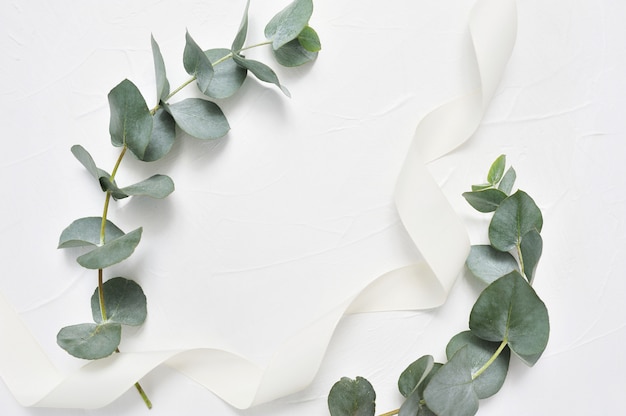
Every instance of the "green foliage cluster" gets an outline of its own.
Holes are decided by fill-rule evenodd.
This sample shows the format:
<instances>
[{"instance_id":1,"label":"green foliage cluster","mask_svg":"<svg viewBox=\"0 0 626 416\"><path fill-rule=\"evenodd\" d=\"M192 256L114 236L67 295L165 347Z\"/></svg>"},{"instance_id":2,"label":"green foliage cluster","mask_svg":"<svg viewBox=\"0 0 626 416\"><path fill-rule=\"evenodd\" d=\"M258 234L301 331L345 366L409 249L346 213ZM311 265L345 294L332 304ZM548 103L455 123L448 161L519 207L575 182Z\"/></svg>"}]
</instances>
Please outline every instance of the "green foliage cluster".
<instances>
[{"instance_id":1,"label":"green foliage cluster","mask_svg":"<svg viewBox=\"0 0 626 416\"><path fill-rule=\"evenodd\" d=\"M489 225L489 245L473 245L465 264L475 277L487 285L474 304L469 317L469 329L453 336L446 348L447 363L436 363L431 355L424 355L408 366L399 377L398 388L405 400L401 407L383 415L418 416L471 416L477 413L480 400L491 396L499 391L507 375L511 353L532 367L545 350L549 335L549 319L546 307L531 285L542 250L541 232L543 221L541 212L531 197L521 190L511 193L516 177L514 169L510 168L505 172L506 158L502 155L490 166L486 183L472 186L472 191L463 194L468 203L480 212L494 212ZM361 376L354 379L344 377L333 386L327 399L331 416L373 416L375 411L375 392L371 384Z\"/></svg>"},{"instance_id":2,"label":"green foliage cluster","mask_svg":"<svg viewBox=\"0 0 626 416\"><path fill-rule=\"evenodd\" d=\"M112 145L121 149L111 173L99 168L87 150L79 145L72 146L71 152L94 178L105 195L103 216L77 219L64 229L59 240L58 248L85 247L89 249L76 259L81 266L98 271L98 285L91 299L93 322L63 327L56 336L58 345L75 357L92 360L106 357L118 351L123 325L138 326L145 321L147 314L146 297L138 283L124 277L105 279L103 270L130 257L141 240L142 227L126 233L107 218L111 198L117 200L133 196L145 196L158 199L165 198L174 191L174 182L166 175L156 174L140 182L127 186L117 185L116 174L125 155L130 151L139 161L150 162L158 160L167 155L181 131L197 139L208 140L223 137L230 129L227 118L214 100L228 98L238 91L250 73L261 81L273 84L289 97L289 92L280 82L275 72L266 64L245 57L244 51L266 45L270 47L278 63L290 67L302 65L315 59L321 46L317 33L308 24L314 8L311 0L295 0L270 20L264 31L266 42L244 47L247 38L249 0L231 47L203 50L187 31L183 59L184 69L192 78L171 92L162 55L154 36L151 40L156 79L156 105L150 110L138 88L130 80L124 80L112 89L108 95L110 114L109 130ZM187 85L194 83L207 98L189 98L176 102L170 100ZM149 402L138 385L136 385L149 407Z\"/></svg>"}]
</instances>

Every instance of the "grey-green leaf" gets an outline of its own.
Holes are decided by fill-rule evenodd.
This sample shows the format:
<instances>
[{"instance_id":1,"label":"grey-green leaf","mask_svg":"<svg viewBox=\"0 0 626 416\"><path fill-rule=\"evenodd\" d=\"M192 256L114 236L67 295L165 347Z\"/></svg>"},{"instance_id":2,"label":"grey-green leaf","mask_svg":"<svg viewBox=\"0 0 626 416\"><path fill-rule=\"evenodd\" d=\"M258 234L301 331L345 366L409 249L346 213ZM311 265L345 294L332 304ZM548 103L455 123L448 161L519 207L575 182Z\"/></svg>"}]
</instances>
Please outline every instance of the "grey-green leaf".
<instances>
[{"instance_id":1,"label":"grey-green leaf","mask_svg":"<svg viewBox=\"0 0 626 416\"><path fill-rule=\"evenodd\" d=\"M429 355L426 355L421 357L409 365L401 374L398 381L398 388L400 392L404 397L408 397L413 392L429 373L433 367L434 363L433 357Z\"/></svg>"},{"instance_id":2,"label":"grey-green leaf","mask_svg":"<svg viewBox=\"0 0 626 416\"><path fill-rule=\"evenodd\" d=\"M153 124L152 117L144 99L137 87L130 80L124 80L110 91L108 97L110 109L110 120L109 129L113 146L119 146L125 145L141 160L150 140Z\"/></svg>"},{"instance_id":3,"label":"grey-green leaf","mask_svg":"<svg viewBox=\"0 0 626 416\"><path fill-rule=\"evenodd\" d=\"M523 236L520 247L524 268L524 273L531 284L533 280L536 268L542 253L543 243L542 238L536 230L532 230Z\"/></svg>"},{"instance_id":4,"label":"grey-green leaf","mask_svg":"<svg viewBox=\"0 0 626 416\"><path fill-rule=\"evenodd\" d=\"M543 220L541 212L532 198L522 191L518 189L514 194L502 201L494 213L489 226L489 238L492 246L501 251L508 251L520 244L523 235L534 229L540 232L543 224Z\"/></svg>"},{"instance_id":5,"label":"grey-green leaf","mask_svg":"<svg viewBox=\"0 0 626 416\"><path fill-rule=\"evenodd\" d=\"M375 413L375 404L376 394L371 384L365 378L357 377L353 380L344 376L341 380L334 384L330 391L328 398L328 405L331 416L373 416Z\"/></svg>"},{"instance_id":6,"label":"grey-green leaf","mask_svg":"<svg viewBox=\"0 0 626 416\"><path fill-rule=\"evenodd\" d=\"M272 41L273 50L276 50L290 41L296 38L307 25L313 11L313 4L312 0L294 0L290 5L274 16L266 26L264 31L266 38Z\"/></svg>"},{"instance_id":7,"label":"grey-green leaf","mask_svg":"<svg viewBox=\"0 0 626 416\"><path fill-rule=\"evenodd\" d=\"M446 355L449 359L462 347L467 346L467 358L470 365L470 370L473 375L484 366L499 348L500 343L487 341L477 337L469 331L464 331L454 336L449 342L446 348ZM505 381L508 370L510 358L510 350L505 347L487 369L473 379L473 387L479 399L487 398L497 393Z\"/></svg>"},{"instance_id":8,"label":"grey-green leaf","mask_svg":"<svg viewBox=\"0 0 626 416\"><path fill-rule=\"evenodd\" d=\"M72 355L78 358L92 360L100 359L108 356L114 353L121 340L121 325L114 323L96 324L88 323L69 326L62 328L57 335L57 341L58 345Z\"/></svg>"},{"instance_id":9,"label":"grey-green leaf","mask_svg":"<svg viewBox=\"0 0 626 416\"><path fill-rule=\"evenodd\" d=\"M275 72L268 66L258 61L254 60L246 59L238 55L234 55L233 58L237 64L253 73L259 80L270 83L274 84L280 88L286 96L290 97L290 93L285 87L281 85Z\"/></svg>"},{"instance_id":10,"label":"grey-green leaf","mask_svg":"<svg viewBox=\"0 0 626 416\"><path fill-rule=\"evenodd\" d=\"M139 228L131 232L115 239L105 242L105 244L77 258L78 263L82 266L89 269L102 269L125 260L133 253L141 238L142 228Z\"/></svg>"},{"instance_id":11,"label":"grey-green leaf","mask_svg":"<svg viewBox=\"0 0 626 416\"><path fill-rule=\"evenodd\" d=\"M547 309L532 287L528 283L518 272L514 271L497 280L487 287L481 294L474 305L470 315L469 327L475 335L485 340L497 342L507 340L509 348L527 364L532 366L539 359L546 347L549 336L549 321Z\"/></svg>"},{"instance_id":12,"label":"grey-green leaf","mask_svg":"<svg viewBox=\"0 0 626 416\"><path fill-rule=\"evenodd\" d=\"M101 217L86 217L74 221L62 231L59 239L58 248L65 248L87 246L96 246L100 244L100 238L102 219ZM116 239L123 236L124 232L115 225L111 221L107 220L105 224L105 241Z\"/></svg>"},{"instance_id":13,"label":"grey-green leaf","mask_svg":"<svg viewBox=\"0 0 626 416\"><path fill-rule=\"evenodd\" d=\"M241 22L236 36L232 44L231 48L234 53L238 52L243 46L247 35L248 25L248 15L249 5L250 1L248 0L245 8L243 17Z\"/></svg>"},{"instance_id":14,"label":"grey-green leaf","mask_svg":"<svg viewBox=\"0 0 626 416\"><path fill-rule=\"evenodd\" d=\"M518 265L516 260L510 253L499 251L488 245L473 245L466 261L467 266L474 276L485 283L489 284L501 277L515 270L518 270Z\"/></svg>"},{"instance_id":15,"label":"grey-green leaf","mask_svg":"<svg viewBox=\"0 0 626 416\"><path fill-rule=\"evenodd\" d=\"M310 52L319 52L321 49L321 42L319 36L315 30L311 26L306 26L300 33L297 38L297 39L304 49Z\"/></svg>"},{"instance_id":16,"label":"grey-green leaf","mask_svg":"<svg viewBox=\"0 0 626 416\"><path fill-rule=\"evenodd\" d=\"M503 177L498 186L498 190L499 189L508 195L510 194L516 179L516 173L513 167L510 167L506 172Z\"/></svg>"},{"instance_id":17,"label":"grey-green leaf","mask_svg":"<svg viewBox=\"0 0 626 416\"><path fill-rule=\"evenodd\" d=\"M151 137L148 145L141 160L148 162L159 160L169 153L175 141L176 137L175 121L169 113L167 113L161 106L153 116L153 127Z\"/></svg>"},{"instance_id":18,"label":"grey-green leaf","mask_svg":"<svg viewBox=\"0 0 626 416\"><path fill-rule=\"evenodd\" d=\"M156 92L157 102L162 100L166 100L168 95L170 91L170 86L166 74L166 70L163 57L161 53L160 48L153 36L151 34L151 44L153 56L155 70L156 84Z\"/></svg>"},{"instance_id":19,"label":"grey-green leaf","mask_svg":"<svg viewBox=\"0 0 626 416\"><path fill-rule=\"evenodd\" d=\"M159 199L166 197L174 191L174 184L171 178L165 175L157 174L145 180L135 184L122 188L121 191L128 195L139 196L146 196Z\"/></svg>"},{"instance_id":20,"label":"grey-green leaf","mask_svg":"<svg viewBox=\"0 0 626 416\"><path fill-rule=\"evenodd\" d=\"M431 411L438 415L447 416L473 416L477 412L479 404L479 399L473 387L471 369L472 363L469 356L468 346L464 346L457 351L446 364L441 367L429 382L424 391L424 397L426 404Z\"/></svg>"},{"instance_id":21,"label":"grey-green leaf","mask_svg":"<svg viewBox=\"0 0 626 416\"><path fill-rule=\"evenodd\" d=\"M103 285L103 289L105 309L107 316L107 322L133 326L139 326L145 321L147 314L147 306L146 297L140 286L134 281L121 277L117 277L106 281ZM99 298L99 290L97 287L91 298L92 315L95 322L99 324L105 323L103 322Z\"/></svg>"},{"instance_id":22,"label":"grey-green leaf","mask_svg":"<svg viewBox=\"0 0 626 416\"><path fill-rule=\"evenodd\" d=\"M493 163L490 168L488 172L487 181L493 185L496 185L502 178L506 164L506 155L500 155Z\"/></svg>"},{"instance_id":23,"label":"grey-green leaf","mask_svg":"<svg viewBox=\"0 0 626 416\"><path fill-rule=\"evenodd\" d=\"M235 63L233 59L227 59L222 61L214 66L214 75L206 91L203 91L207 96L218 99L228 98L238 91L247 77L247 70ZM204 52L213 64L232 53L227 49L212 49Z\"/></svg>"},{"instance_id":24,"label":"grey-green leaf","mask_svg":"<svg viewBox=\"0 0 626 416\"><path fill-rule=\"evenodd\" d=\"M214 139L222 137L229 131L230 127L227 120L222 111L215 103L206 100L195 98L188 98L184 100L171 105L167 105L165 108L173 117L177 125L188 134L199 139Z\"/></svg>"},{"instance_id":25,"label":"grey-green leaf","mask_svg":"<svg viewBox=\"0 0 626 416\"><path fill-rule=\"evenodd\" d=\"M462 193L462 195L473 208L480 212L486 213L495 211L502 201L507 198L507 194L498 189L492 188L482 190Z\"/></svg>"},{"instance_id":26,"label":"grey-green leaf","mask_svg":"<svg viewBox=\"0 0 626 416\"><path fill-rule=\"evenodd\" d=\"M299 66L314 60L317 56L319 52L310 52L304 48L298 39L294 39L276 50L273 50L275 58L279 64L288 67L294 67Z\"/></svg>"},{"instance_id":27,"label":"grey-green leaf","mask_svg":"<svg viewBox=\"0 0 626 416\"><path fill-rule=\"evenodd\" d=\"M95 179L98 179L100 175L100 170L96 165L93 159L86 149L80 145L75 145L70 148L72 153L76 158L88 171Z\"/></svg>"},{"instance_id":28,"label":"grey-green leaf","mask_svg":"<svg viewBox=\"0 0 626 416\"><path fill-rule=\"evenodd\" d=\"M207 89L210 83L214 73L213 67L209 59L200 47L194 40L188 32L186 32L186 43L183 55L183 64L186 71L189 75L195 76L200 91L205 92Z\"/></svg>"},{"instance_id":29,"label":"grey-green leaf","mask_svg":"<svg viewBox=\"0 0 626 416\"><path fill-rule=\"evenodd\" d=\"M112 197L116 200L127 198L129 195L123 192L117 185L113 180L112 182L108 175L103 175L99 178L99 182L103 191L110 193Z\"/></svg>"}]
</instances>

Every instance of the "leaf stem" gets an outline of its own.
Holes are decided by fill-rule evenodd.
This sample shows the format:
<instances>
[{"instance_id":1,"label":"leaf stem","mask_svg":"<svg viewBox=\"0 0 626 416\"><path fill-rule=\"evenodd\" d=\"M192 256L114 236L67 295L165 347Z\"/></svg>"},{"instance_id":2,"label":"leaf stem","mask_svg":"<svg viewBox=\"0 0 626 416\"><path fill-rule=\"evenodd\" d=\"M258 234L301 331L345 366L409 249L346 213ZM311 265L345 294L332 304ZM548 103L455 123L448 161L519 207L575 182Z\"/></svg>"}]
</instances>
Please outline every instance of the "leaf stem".
<instances>
[{"instance_id":1,"label":"leaf stem","mask_svg":"<svg viewBox=\"0 0 626 416\"><path fill-rule=\"evenodd\" d=\"M381 416L391 416L399 414L400 409L396 409L391 411L390 411L380 415Z\"/></svg>"},{"instance_id":2,"label":"leaf stem","mask_svg":"<svg viewBox=\"0 0 626 416\"><path fill-rule=\"evenodd\" d=\"M472 374L472 380L474 380L478 377L495 361L506 346L508 342L508 337L504 337L506 338L503 340L498 348L490 358L476 373Z\"/></svg>"},{"instance_id":3,"label":"leaf stem","mask_svg":"<svg viewBox=\"0 0 626 416\"><path fill-rule=\"evenodd\" d=\"M528 279L525 272L524 263L523 257L521 249L521 243L518 242L516 245L517 252L519 261L520 269L520 271L523 277L527 280L529 280Z\"/></svg>"},{"instance_id":4,"label":"leaf stem","mask_svg":"<svg viewBox=\"0 0 626 416\"><path fill-rule=\"evenodd\" d=\"M98 284L99 302L102 319L104 323L107 319L107 316L104 298L103 285L103 269L98 269Z\"/></svg>"}]
</instances>

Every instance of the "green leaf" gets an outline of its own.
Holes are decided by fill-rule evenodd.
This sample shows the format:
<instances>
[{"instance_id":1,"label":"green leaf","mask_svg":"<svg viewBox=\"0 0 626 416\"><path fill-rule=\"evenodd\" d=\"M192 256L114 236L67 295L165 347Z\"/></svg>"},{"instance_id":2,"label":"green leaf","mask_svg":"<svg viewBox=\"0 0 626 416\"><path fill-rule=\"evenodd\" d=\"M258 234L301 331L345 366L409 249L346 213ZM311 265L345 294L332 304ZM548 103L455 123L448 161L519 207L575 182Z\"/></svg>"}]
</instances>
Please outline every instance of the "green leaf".
<instances>
[{"instance_id":1,"label":"green leaf","mask_svg":"<svg viewBox=\"0 0 626 416\"><path fill-rule=\"evenodd\" d=\"M93 159L86 149L80 145L75 145L70 148L72 153L76 158L88 171L95 179L99 179L101 171L96 165Z\"/></svg>"},{"instance_id":2,"label":"green leaf","mask_svg":"<svg viewBox=\"0 0 626 416\"><path fill-rule=\"evenodd\" d=\"M57 342L59 346L75 357L84 359L93 360L104 358L114 353L121 340L121 325L113 323L98 324L88 323L69 326L62 328L57 335Z\"/></svg>"},{"instance_id":3,"label":"green leaf","mask_svg":"<svg viewBox=\"0 0 626 416\"><path fill-rule=\"evenodd\" d=\"M506 164L506 155L500 155L493 163L490 168L488 172L487 181L493 185L496 185L502 178Z\"/></svg>"},{"instance_id":4,"label":"green leaf","mask_svg":"<svg viewBox=\"0 0 626 416\"><path fill-rule=\"evenodd\" d=\"M221 109L214 103L206 100L195 98L188 98L184 100L171 105L166 105L165 108L172 116L179 127L188 134L194 137L205 140L223 137L227 133L230 128L228 122Z\"/></svg>"},{"instance_id":5,"label":"green leaf","mask_svg":"<svg viewBox=\"0 0 626 416\"><path fill-rule=\"evenodd\" d=\"M313 11L313 5L312 0L295 0L284 9L273 17L267 25L264 31L266 38L272 41L272 46L274 50L278 49L290 41L297 38L298 36L307 25Z\"/></svg>"},{"instance_id":6,"label":"green leaf","mask_svg":"<svg viewBox=\"0 0 626 416\"><path fill-rule=\"evenodd\" d=\"M147 314L146 296L140 286L134 281L121 277L117 277L106 281L103 285L104 300L107 317L106 322L134 326L139 326L145 321ZM99 290L97 287L91 298L92 315L95 322L99 324L104 323L102 317L99 299Z\"/></svg>"},{"instance_id":7,"label":"green leaf","mask_svg":"<svg viewBox=\"0 0 626 416\"><path fill-rule=\"evenodd\" d=\"M227 59L214 66L214 75L207 89L204 93L208 96L218 99L228 98L234 94L242 85L247 76L246 69L236 64L233 59ZM213 64L214 63L232 53L227 49L212 49L204 52Z\"/></svg>"},{"instance_id":8,"label":"green leaf","mask_svg":"<svg viewBox=\"0 0 626 416\"><path fill-rule=\"evenodd\" d=\"M171 178L165 175L157 174L145 180L135 184L122 188L121 191L128 195L139 196L146 196L159 199L166 197L174 191L174 184Z\"/></svg>"},{"instance_id":9,"label":"green leaf","mask_svg":"<svg viewBox=\"0 0 626 416\"><path fill-rule=\"evenodd\" d=\"M466 345L461 348L452 356L450 360L439 369L429 382L424 391L424 397L426 404L431 411L438 415L447 416L472 416L477 413L479 399L473 387L471 370L472 364L469 353L469 347Z\"/></svg>"},{"instance_id":10,"label":"green leaf","mask_svg":"<svg viewBox=\"0 0 626 416\"><path fill-rule=\"evenodd\" d=\"M160 48L153 36L151 34L151 44L155 69L156 85L157 89L156 90L157 103L162 100L166 100L168 95L170 91L170 86L166 74L166 70L163 58L161 53Z\"/></svg>"},{"instance_id":11,"label":"green leaf","mask_svg":"<svg viewBox=\"0 0 626 416\"><path fill-rule=\"evenodd\" d=\"M510 349L527 364L532 366L539 359L546 347L549 335L549 322L547 309L534 290L518 271L514 271L495 281L484 290L475 303L471 312L469 326L473 333L484 340L498 342L506 339Z\"/></svg>"},{"instance_id":12,"label":"green leaf","mask_svg":"<svg viewBox=\"0 0 626 416\"><path fill-rule=\"evenodd\" d=\"M247 35L248 25L248 15L249 5L250 1L248 0L245 8L243 17L241 22L236 36L232 44L231 48L234 53L238 52L243 47Z\"/></svg>"},{"instance_id":13,"label":"green leaf","mask_svg":"<svg viewBox=\"0 0 626 416\"><path fill-rule=\"evenodd\" d=\"M375 402L376 396L373 388L369 381L361 377L357 377L353 380L344 376L342 379L333 385L328 397L328 404L331 416L373 416L375 412Z\"/></svg>"},{"instance_id":14,"label":"green leaf","mask_svg":"<svg viewBox=\"0 0 626 416\"><path fill-rule=\"evenodd\" d=\"M543 220L541 212L532 198L523 191L519 190L509 197L502 201L494 213L489 226L489 238L492 246L501 251L508 251L520 244L522 237L530 231L535 229L540 232L543 224Z\"/></svg>"},{"instance_id":15,"label":"green leaf","mask_svg":"<svg viewBox=\"0 0 626 416\"><path fill-rule=\"evenodd\" d=\"M102 219L101 217L86 217L74 221L62 231L57 248L64 248L88 246L96 246L100 244L100 238ZM105 224L105 241L112 240L123 236L124 232L115 225L111 221L107 220Z\"/></svg>"},{"instance_id":16,"label":"green leaf","mask_svg":"<svg viewBox=\"0 0 626 416\"><path fill-rule=\"evenodd\" d=\"M159 160L169 153L175 141L176 137L175 121L169 113L167 113L161 106L153 116L153 127L151 137L148 145L141 160L148 162Z\"/></svg>"},{"instance_id":17,"label":"green leaf","mask_svg":"<svg viewBox=\"0 0 626 416\"><path fill-rule=\"evenodd\" d=\"M303 47L298 39L294 39L276 50L273 50L274 56L278 63L286 67L294 67L302 65L315 59L319 53L315 52L310 52Z\"/></svg>"},{"instance_id":18,"label":"green leaf","mask_svg":"<svg viewBox=\"0 0 626 416\"><path fill-rule=\"evenodd\" d=\"M274 84L280 88L286 96L290 97L290 93L285 87L281 85L276 74L271 68L264 64L258 61L254 60L246 59L238 55L234 55L233 58L236 63L240 66L248 70L254 74L259 80L270 83Z\"/></svg>"},{"instance_id":19,"label":"green leaf","mask_svg":"<svg viewBox=\"0 0 626 416\"><path fill-rule=\"evenodd\" d=\"M466 261L467 266L474 276L485 283L489 284L501 277L515 270L518 270L518 265L516 260L510 253L499 251L488 245L473 245Z\"/></svg>"},{"instance_id":20,"label":"green leaf","mask_svg":"<svg viewBox=\"0 0 626 416\"><path fill-rule=\"evenodd\" d=\"M408 397L413 392L429 373L433 367L434 363L433 357L429 355L425 355L412 363L402 372L398 381L398 388L400 392L404 397Z\"/></svg>"},{"instance_id":21,"label":"green leaf","mask_svg":"<svg viewBox=\"0 0 626 416\"><path fill-rule=\"evenodd\" d=\"M524 267L524 272L530 283L532 283L537 265L541 256L543 245L542 238L536 230L532 230L523 236L520 248Z\"/></svg>"},{"instance_id":22,"label":"green leaf","mask_svg":"<svg viewBox=\"0 0 626 416\"><path fill-rule=\"evenodd\" d=\"M187 31L186 34L186 43L183 55L183 64L185 69L188 74L196 77L198 88L204 93L207 89L210 83L214 73L213 67L209 59Z\"/></svg>"},{"instance_id":23,"label":"green leaf","mask_svg":"<svg viewBox=\"0 0 626 416\"><path fill-rule=\"evenodd\" d=\"M498 187L498 189L499 189L508 195L509 194L510 194L516 179L516 173L512 166L506 172L503 177Z\"/></svg>"},{"instance_id":24,"label":"green leaf","mask_svg":"<svg viewBox=\"0 0 626 416\"><path fill-rule=\"evenodd\" d=\"M467 359L470 366L470 370L473 375L477 373L490 359L499 348L500 343L487 341L477 337L469 331L464 331L454 336L449 342L446 348L446 356L450 359L458 350L467 345ZM472 382L474 390L480 400L491 396L498 392L505 380L508 370L510 358L510 349L504 348L493 362L479 375L474 378Z\"/></svg>"},{"instance_id":25,"label":"green leaf","mask_svg":"<svg viewBox=\"0 0 626 416\"><path fill-rule=\"evenodd\" d=\"M493 185L489 183L485 183L483 184L472 185L471 187L472 191L481 191L487 189L493 188Z\"/></svg>"},{"instance_id":26,"label":"green leaf","mask_svg":"<svg viewBox=\"0 0 626 416\"><path fill-rule=\"evenodd\" d=\"M110 109L110 120L109 129L111 136L112 144L119 147L125 145L141 160L150 140L153 124L152 117L143 97L135 85L130 80L124 80L110 91L108 97Z\"/></svg>"},{"instance_id":27,"label":"green leaf","mask_svg":"<svg viewBox=\"0 0 626 416\"><path fill-rule=\"evenodd\" d=\"M495 211L499 205L507 196L505 193L497 189L490 188L478 191L464 192L462 195L473 208L480 212L486 213Z\"/></svg>"},{"instance_id":28,"label":"green leaf","mask_svg":"<svg viewBox=\"0 0 626 416\"><path fill-rule=\"evenodd\" d=\"M89 252L77 258L78 263L82 266L89 269L102 269L125 260L133 253L141 238L142 228L139 228L131 232L122 236L109 241L105 241L105 244L100 246Z\"/></svg>"},{"instance_id":29,"label":"green leaf","mask_svg":"<svg viewBox=\"0 0 626 416\"><path fill-rule=\"evenodd\" d=\"M321 43L318 35L316 31L310 26L306 26L300 33L297 38L297 39L304 49L310 52L319 52L321 49Z\"/></svg>"},{"instance_id":30,"label":"green leaf","mask_svg":"<svg viewBox=\"0 0 626 416\"><path fill-rule=\"evenodd\" d=\"M109 175L102 175L99 180L102 190L106 192L110 192L112 197L116 200L127 198L129 195L123 192L117 185L115 181L111 181Z\"/></svg>"}]
</instances>

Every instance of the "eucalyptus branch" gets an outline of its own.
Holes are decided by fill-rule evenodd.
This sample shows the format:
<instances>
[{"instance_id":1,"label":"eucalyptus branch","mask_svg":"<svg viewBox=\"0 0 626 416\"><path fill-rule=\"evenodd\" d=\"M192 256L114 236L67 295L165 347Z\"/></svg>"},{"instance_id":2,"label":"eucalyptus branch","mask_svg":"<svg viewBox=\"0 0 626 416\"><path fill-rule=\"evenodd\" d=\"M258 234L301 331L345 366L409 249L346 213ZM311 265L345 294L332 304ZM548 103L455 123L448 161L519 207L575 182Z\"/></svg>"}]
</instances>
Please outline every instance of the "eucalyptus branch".
<instances>
[{"instance_id":1,"label":"eucalyptus branch","mask_svg":"<svg viewBox=\"0 0 626 416\"><path fill-rule=\"evenodd\" d=\"M157 104L149 110L141 92L130 80L123 80L108 93L110 112L109 130L113 146L122 148L110 174L98 167L90 154L80 145L72 146L72 153L97 181L100 188L105 194L102 216L77 219L64 229L59 240L58 248L87 247L91 250L77 258L77 262L86 269L97 270L97 286L91 298L93 323L83 323L62 328L57 335L57 343L70 354L78 358L91 360L100 359L120 352L122 325L139 326L145 321L147 314L146 296L138 283L124 277L115 277L105 281L103 270L130 257L139 243L143 232L141 226L127 234L108 219L111 201L134 196L146 196L158 199L166 197L174 191L174 183L167 175L156 174L140 182L124 187L117 186L116 175L126 154L130 151L139 161L150 162L160 159L168 154L181 131L192 137L202 140L212 140L224 137L231 128L227 119L215 100L228 98L238 91L250 73L261 81L273 84L289 95L285 87L281 85L275 72L266 64L245 58L240 52L256 47L270 45L276 61L283 66L299 66L315 59L321 46L317 33L308 25L313 11L312 0L295 0L275 15L265 27L266 42L244 47L248 28L248 3L238 30L230 48L203 50L187 32L182 64L191 78L171 92L161 51L155 39L151 38L156 80ZM170 104L170 99L193 82L206 98L190 98ZM153 407L141 385L137 382L135 386L148 408Z\"/></svg>"},{"instance_id":2,"label":"eucalyptus branch","mask_svg":"<svg viewBox=\"0 0 626 416\"><path fill-rule=\"evenodd\" d=\"M549 335L548 310L531 286L534 271L542 251L542 240L540 236L543 220L541 212L530 196L520 190L510 194L517 174L511 167L505 172L506 159L503 154L492 164L487 176L487 182L472 186L472 191L462 195L478 212L493 213L489 226L489 245L473 245L465 264L473 275L487 285L476 301L470 314L469 329L452 337L446 348L447 363L436 363L431 355L424 355L409 365L399 377L398 388L405 400L400 408L380 415L423 416L472 416L478 412L479 400L497 393L505 381L512 352L529 366L534 365L545 350ZM333 385L327 398L331 416L346 416L351 415L374 416L376 393L369 381L361 377L353 379L345 377ZM517 253L517 258L511 252Z\"/></svg>"}]
</instances>

